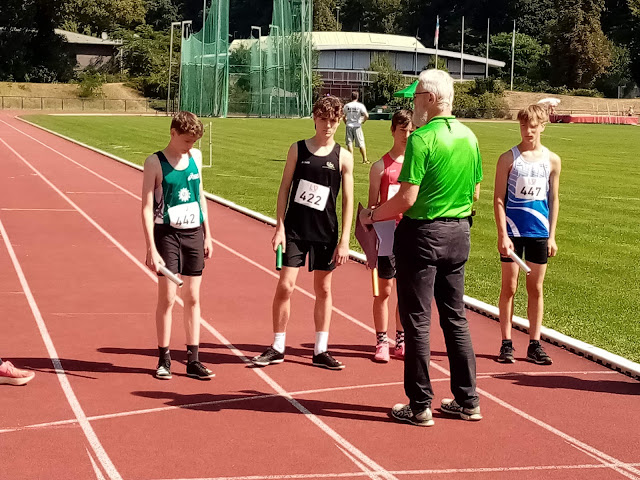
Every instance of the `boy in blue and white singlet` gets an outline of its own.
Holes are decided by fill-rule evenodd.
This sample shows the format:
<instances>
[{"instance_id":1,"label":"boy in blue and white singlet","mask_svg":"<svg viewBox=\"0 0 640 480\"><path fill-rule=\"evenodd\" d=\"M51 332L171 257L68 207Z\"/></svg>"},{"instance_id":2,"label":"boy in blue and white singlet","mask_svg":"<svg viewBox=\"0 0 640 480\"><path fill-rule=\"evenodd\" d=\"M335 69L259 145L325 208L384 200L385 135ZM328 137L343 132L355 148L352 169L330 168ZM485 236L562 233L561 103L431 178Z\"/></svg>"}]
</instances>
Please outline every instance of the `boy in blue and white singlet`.
<instances>
[{"instance_id":1,"label":"boy in blue and white singlet","mask_svg":"<svg viewBox=\"0 0 640 480\"><path fill-rule=\"evenodd\" d=\"M539 342L543 316L543 286L548 257L554 257L558 250L555 239L559 205L558 189L561 166L560 158L541 144L541 135L548 120L547 110L541 105L531 105L518 113L522 140L520 144L501 155L497 165L494 195L494 211L498 234L498 247L502 264L502 279L499 303L499 315L502 337L502 344L497 361L504 363L514 363L511 331L515 293L517 289L519 268L508 255L511 250L525 260L531 271L526 280L528 299L527 309L530 326L530 341L527 351L527 360L538 364L551 365L552 361Z\"/></svg>"},{"instance_id":2,"label":"boy in blue and white singlet","mask_svg":"<svg viewBox=\"0 0 640 480\"><path fill-rule=\"evenodd\" d=\"M172 319L172 310L178 287L158 271L163 265L174 274L180 274L184 281L184 319L187 349L187 376L202 379L213 377L213 373L200 362L198 356L200 329L200 288L205 259L212 257L212 241L201 177L202 167L202 153L192 145L203 135L203 125L193 113L181 111L171 121L169 145L164 149L149 156L144 165L142 204L142 220L147 250L146 265L158 275L158 296L156 314L159 359L155 377L166 380L172 377L170 368L171 362L169 349Z\"/></svg>"}]
</instances>

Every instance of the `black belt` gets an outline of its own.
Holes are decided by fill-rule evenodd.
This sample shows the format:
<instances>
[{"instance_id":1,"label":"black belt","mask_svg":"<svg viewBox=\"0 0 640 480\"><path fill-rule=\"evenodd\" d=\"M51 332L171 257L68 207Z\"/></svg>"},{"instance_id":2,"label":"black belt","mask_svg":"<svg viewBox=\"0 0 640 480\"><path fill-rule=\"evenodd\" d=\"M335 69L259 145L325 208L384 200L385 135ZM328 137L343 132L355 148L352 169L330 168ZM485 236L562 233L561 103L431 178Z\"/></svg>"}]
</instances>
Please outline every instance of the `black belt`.
<instances>
[{"instance_id":1,"label":"black belt","mask_svg":"<svg viewBox=\"0 0 640 480\"><path fill-rule=\"evenodd\" d=\"M458 218L448 217L440 217L433 219L429 220L425 220L426 223L445 222L457 222L468 221L469 217Z\"/></svg>"}]
</instances>

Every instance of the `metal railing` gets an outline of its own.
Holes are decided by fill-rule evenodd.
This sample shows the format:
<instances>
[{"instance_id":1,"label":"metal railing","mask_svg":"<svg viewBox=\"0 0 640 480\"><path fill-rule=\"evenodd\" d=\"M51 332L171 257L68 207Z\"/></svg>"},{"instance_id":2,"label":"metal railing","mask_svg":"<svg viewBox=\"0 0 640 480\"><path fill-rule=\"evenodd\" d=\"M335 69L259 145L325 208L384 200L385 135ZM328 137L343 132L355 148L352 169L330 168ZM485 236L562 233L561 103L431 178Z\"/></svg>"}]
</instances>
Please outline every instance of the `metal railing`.
<instances>
[{"instance_id":1,"label":"metal railing","mask_svg":"<svg viewBox=\"0 0 640 480\"><path fill-rule=\"evenodd\" d=\"M74 112L115 112L138 113L154 113L161 114L167 111L167 99L150 99L146 98L134 99L79 98L65 98L42 96L44 97L32 96L28 97L22 96L0 96L0 109L57 111ZM169 112L173 111L174 107L171 101Z\"/></svg>"}]
</instances>

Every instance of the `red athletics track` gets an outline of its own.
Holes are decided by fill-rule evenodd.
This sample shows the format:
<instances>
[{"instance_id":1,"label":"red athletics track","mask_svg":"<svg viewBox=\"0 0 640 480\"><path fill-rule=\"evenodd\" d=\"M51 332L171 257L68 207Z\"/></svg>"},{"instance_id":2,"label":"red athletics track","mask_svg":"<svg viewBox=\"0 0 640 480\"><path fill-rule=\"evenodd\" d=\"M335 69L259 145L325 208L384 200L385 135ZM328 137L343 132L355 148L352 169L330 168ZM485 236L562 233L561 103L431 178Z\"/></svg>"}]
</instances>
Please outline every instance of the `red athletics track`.
<instances>
[{"instance_id":1,"label":"red athletics track","mask_svg":"<svg viewBox=\"0 0 640 480\"><path fill-rule=\"evenodd\" d=\"M293 300L286 363L261 369L248 368L243 361L261 351L271 339L270 306L276 279L269 242L273 228L213 203L210 212L216 245L204 275L201 357L218 375L204 383L185 377L181 309L177 304L172 342L174 378L170 381L155 380L154 278L143 268L144 249L139 210L140 172L4 115L0 115L0 307L2 312L0 356L38 373L29 386L0 388L0 479L231 479L235 480L360 478L399 479L569 479L640 478L640 383L553 346L546 347L556 363L548 368L520 361L509 367L493 361L500 338L496 322L468 311L478 362L478 381L484 420L476 423L447 418L435 411L435 427L423 428L392 422L386 415L393 403L404 402L401 361L379 366L370 360L372 339L368 274L362 265L349 263L334 276L334 312L329 346L348 367L339 373L310 366L313 339L311 275L303 274ZM440 329L434 321L432 370L435 393L434 406L449 395L447 363ZM514 332L518 357L526 351L527 336Z\"/></svg>"}]
</instances>

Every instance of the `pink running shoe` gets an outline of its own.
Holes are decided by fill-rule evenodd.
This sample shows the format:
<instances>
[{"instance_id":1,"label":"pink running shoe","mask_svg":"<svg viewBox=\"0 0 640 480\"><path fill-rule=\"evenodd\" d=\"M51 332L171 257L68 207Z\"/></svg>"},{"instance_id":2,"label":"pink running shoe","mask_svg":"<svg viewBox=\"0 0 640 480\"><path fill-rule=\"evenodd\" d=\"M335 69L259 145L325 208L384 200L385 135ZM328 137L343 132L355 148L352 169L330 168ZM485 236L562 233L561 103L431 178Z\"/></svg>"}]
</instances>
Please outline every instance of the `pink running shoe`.
<instances>
[{"instance_id":1,"label":"pink running shoe","mask_svg":"<svg viewBox=\"0 0 640 480\"><path fill-rule=\"evenodd\" d=\"M399 346L394 347L394 357L401 360L404 360L405 356L405 343L403 343Z\"/></svg>"},{"instance_id":2,"label":"pink running shoe","mask_svg":"<svg viewBox=\"0 0 640 480\"><path fill-rule=\"evenodd\" d=\"M34 378L35 374L36 373L16 368L10 361L4 361L0 366L0 384L6 384L19 386L27 383Z\"/></svg>"},{"instance_id":3,"label":"pink running shoe","mask_svg":"<svg viewBox=\"0 0 640 480\"><path fill-rule=\"evenodd\" d=\"M384 363L389 362L390 359L389 346L388 342L384 342L376 345L376 349L374 357L374 361Z\"/></svg>"}]
</instances>

